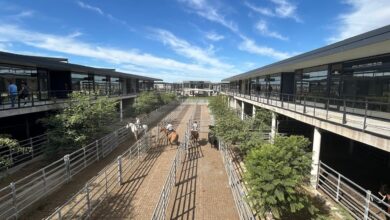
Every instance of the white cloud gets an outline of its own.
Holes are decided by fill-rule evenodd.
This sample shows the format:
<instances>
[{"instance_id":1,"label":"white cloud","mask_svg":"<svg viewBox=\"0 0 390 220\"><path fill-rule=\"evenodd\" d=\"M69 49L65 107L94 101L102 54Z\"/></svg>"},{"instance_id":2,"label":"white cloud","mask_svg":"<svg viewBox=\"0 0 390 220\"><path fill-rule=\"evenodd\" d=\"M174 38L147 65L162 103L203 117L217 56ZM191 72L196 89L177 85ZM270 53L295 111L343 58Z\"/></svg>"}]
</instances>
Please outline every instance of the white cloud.
<instances>
[{"instance_id":1,"label":"white cloud","mask_svg":"<svg viewBox=\"0 0 390 220\"><path fill-rule=\"evenodd\" d=\"M237 24L235 22L227 20L224 16L219 13L218 9L214 7L209 3L205 0L180 0L178 1L183 2L187 4L187 6L194 10L196 14L206 19L220 24L224 26L234 32L237 32L238 30Z\"/></svg>"},{"instance_id":2,"label":"white cloud","mask_svg":"<svg viewBox=\"0 0 390 220\"><path fill-rule=\"evenodd\" d=\"M288 38L284 36L277 32L269 30L267 23L263 20L261 20L257 22L255 26L256 30L257 30L264 36L270 37L286 41Z\"/></svg>"},{"instance_id":3,"label":"white cloud","mask_svg":"<svg viewBox=\"0 0 390 220\"><path fill-rule=\"evenodd\" d=\"M263 15L273 17L287 18L291 18L298 22L301 22L301 20L297 14L296 10L297 6L291 2L287 0L270 0L271 2L275 4L275 8L271 9L271 8L257 6L252 4L248 2L245 2L245 5L254 11Z\"/></svg>"},{"instance_id":4,"label":"white cloud","mask_svg":"<svg viewBox=\"0 0 390 220\"><path fill-rule=\"evenodd\" d=\"M36 48L42 49L53 52L57 52L95 59L106 63L110 63L119 69L128 69L131 65L134 70L156 77L160 77L160 73L165 72L173 75L178 74L191 76L196 74L198 77L209 78L220 78L233 73L234 69L228 70L226 69L222 70L219 68L211 66L206 66L194 63L181 62L176 60L162 57L158 57L151 54L140 52L134 49L119 49L110 47L106 47L95 44L84 42L74 37L74 34L66 35L57 35L49 34L33 31L24 30L14 25L0 24L0 42L4 43L21 43Z\"/></svg>"},{"instance_id":5,"label":"white cloud","mask_svg":"<svg viewBox=\"0 0 390 220\"><path fill-rule=\"evenodd\" d=\"M214 56L214 52L212 47L207 49L203 49L196 46L192 45L188 42L175 36L175 35L168 31L160 29L155 29L154 31L157 35L157 39L167 45L176 52L176 53L195 61L200 64L209 65L216 68L229 69L233 69L234 66L222 62Z\"/></svg>"},{"instance_id":6,"label":"white cloud","mask_svg":"<svg viewBox=\"0 0 390 220\"><path fill-rule=\"evenodd\" d=\"M87 4L81 1L78 1L77 4L82 8L93 11L101 15L102 15L106 14L98 7Z\"/></svg>"},{"instance_id":7,"label":"white cloud","mask_svg":"<svg viewBox=\"0 0 390 220\"><path fill-rule=\"evenodd\" d=\"M345 2L352 7L352 11L344 14L339 15L338 19L340 24L335 25L337 26L334 34L327 40L330 42L334 42L342 40L377 28L384 26L389 25L390 21L390 4L389 0L346 0Z\"/></svg>"},{"instance_id":8,"label":"white cloud","mask_svg":"<svg viewBox=\"0 0 390 220\"><path fill-rule=\"evenodd\" d=\"M222 35L220 35L214 32L207 32L209 33L205 33L207 34L205 35L207 39L214 41L219 41L224 39L225 37Z\"/></svg>"},{"instance_id":9,"label":"white cloud","mask_svg":"<svg viewBox=\"0 0 390 220\"><path fill-rule=\"evenodd\" d=\"M294 55L295 54L285 52L281 52L269 47L257 45L255 41L251 39L244 36L242 36L243 41L240 43L239 48L240 50L248 52L254 54L272 57L279 60L288 58Z\"/></svg>"}]
</instances>

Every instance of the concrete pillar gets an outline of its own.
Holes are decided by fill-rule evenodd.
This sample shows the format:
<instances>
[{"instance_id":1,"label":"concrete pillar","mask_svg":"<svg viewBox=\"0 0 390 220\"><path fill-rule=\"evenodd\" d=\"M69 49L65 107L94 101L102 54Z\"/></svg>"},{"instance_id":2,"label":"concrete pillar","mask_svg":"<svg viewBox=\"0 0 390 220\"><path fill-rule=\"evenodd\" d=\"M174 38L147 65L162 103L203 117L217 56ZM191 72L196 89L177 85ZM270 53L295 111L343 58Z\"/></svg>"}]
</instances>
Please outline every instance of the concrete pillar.
<instances>
[{"instance_id":1,"label":"concrete pillar","mask_svg":"<svg viewBox=\"0 0 390 220\"><path fill-rule=\"evenodd\" d=\"M239 108L237 107L238 103L237 104L237 99L234 99L234 109L235 109Z\"/></svg>"},{"instance_id":2,"label":"concrete pillar","mask_svg":"<svg viewBox=\"0 0 390 220\"><path fill-rule=\"evenodd\" d=\"M119 109L120 113L120 120L122 123L123 119L123 101L121 98L119 105L120 103L120 111Z\"/></svg>"},{"instance_id":3,"label":"concrete pillar","mask_svg":"<svg viewBox=\"0 0 390 220\"><path fill-rule=\"evenodd\" d=\"M352 155L354 150L354 141L353 140L349 140L349 146L348 151L349 155Z\"/></svg>"},{"instance_id":4,"label":"concrete pillar","mask_svg":"<svg viewBox=\"0 0 390 220\"><path fill-rule=\"evenodd\" d=\"M321 134L319 128L315 127L314 129L313 142L312 161L312 165L310 182L313 188L317 187L316 186L318 175L319 162L320 156L321 138Z\"/></svg>"},{"instance_id":5,"label":"concrete pillar","mask_svg":"<svg viewBox=\"0 0 390 220\"><path fill-rule=\"evenodd\" d=\"M273 141L276 135L277 131L277 124L276 113L274 112L272 112L271 130L271 143L273 143Z\"/></svg>"},{"instance_id":6,"label":"concrete pillar","mask_svg":"<svg viewBox=\"0 0 390 220\"><path fill-rule=\"evenodd\" d=\"M255 118L256 112L256 106L254 105L252 105L252 117Z\"/></svg>"},{"instance_id":7,"label":"concrete pillar","mask_svg":"<svg viewBox=\"0 0 390 220\"><path fill-rule=\"evenodd\" d=\"M243 102L241 102L241 120L244 120L244 115L245 103Z\"/></svg>"}]
</instances>

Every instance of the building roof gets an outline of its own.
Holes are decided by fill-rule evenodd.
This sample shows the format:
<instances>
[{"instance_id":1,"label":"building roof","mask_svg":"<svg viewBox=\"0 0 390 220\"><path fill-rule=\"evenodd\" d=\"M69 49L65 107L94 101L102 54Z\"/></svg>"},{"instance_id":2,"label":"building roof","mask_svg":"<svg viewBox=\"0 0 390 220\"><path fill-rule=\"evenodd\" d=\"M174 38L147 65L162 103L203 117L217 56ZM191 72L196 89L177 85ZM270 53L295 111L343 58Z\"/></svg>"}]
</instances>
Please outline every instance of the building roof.
<instances>
[{"instance_id":1,"label":"building roof","mask_svg":"<svg viewBox=\"0 0 390 220\"><path fill-rule=\"evenodd\" d=\"M135 78L143 80L161 81L163 80L159 79L131 74L120 72L115 71L115 69L99 68L69 63L68 59L64 58L46 57L23 55L5 52L0 52L0 64L8 64L24 66L33 67L43 68L51 70L60 71L68 71L86 73L104 74L106 75L122 77L131 78Z\"/></svg>"},{"instance_id":2,"label":"building roof","mask_svg":"<svg viewBox=\"0 0 390 220\"><path fill-rule=\"evenodd\" d=\"M221 80L224 81L232 81L240 79L246 79L255 76L267 75L269 74L283 72L290 72L298 69L332 63L355 59L363 57L373 56L388 53L390 53L390 24L381 28L355 36L339 42L317 49L268 65L240 74Z\"/></svg>"}]
</instances>

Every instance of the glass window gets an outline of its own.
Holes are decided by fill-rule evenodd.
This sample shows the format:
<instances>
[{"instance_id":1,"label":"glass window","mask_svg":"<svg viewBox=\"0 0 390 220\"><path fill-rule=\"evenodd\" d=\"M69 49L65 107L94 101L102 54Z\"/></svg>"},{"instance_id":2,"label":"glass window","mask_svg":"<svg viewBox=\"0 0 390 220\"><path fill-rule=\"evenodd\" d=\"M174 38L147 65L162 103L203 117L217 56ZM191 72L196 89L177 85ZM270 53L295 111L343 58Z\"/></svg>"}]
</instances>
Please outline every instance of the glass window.
<instances>
[{"instance_id":1,"label":"glass window","mask_svg":"<svg viewBox=\"0 0 390 220\"><path fill-rule=\"evenodd\" d=\"M327 96L328 76L328 67L326 66L321 66L317 67L309 68L297 72L295 78L296 90L296 94L300 95L319 96Z\"/></svg>"},{"instance_id":2,"label":"glass window","mask_svg":"<svg viewBox=\"0 0 390 220\"><path fill-rule=\"evenodd\" d=\"M71 73L72 89L74 91L82 91L88 93L92 92L93 90L93 82L91 76L90 76L87 74L75 73Z\"/></svg>"},{"instance_id":3,"label":"glass window","mask_svg":"<svg viewBox=\"0 0 390 220\"><path fill-rule=\"evenodd\" d=\"M94 78L95 86L95 90L98 95L107 95L109 91L109 82L107 80L107 76L95 75Z\"/></svg>"},{"instance_id":4,"label":"glass window","mask_svg":"<svg viewBox=\"0 0 390 220\"><path fill-rule=\"evenodd\" d=\"M121 93L121 83L119 78L117 77L111 77L110 81L111 83L111 94L118 95Z\"/></svg>"}]
</instances>

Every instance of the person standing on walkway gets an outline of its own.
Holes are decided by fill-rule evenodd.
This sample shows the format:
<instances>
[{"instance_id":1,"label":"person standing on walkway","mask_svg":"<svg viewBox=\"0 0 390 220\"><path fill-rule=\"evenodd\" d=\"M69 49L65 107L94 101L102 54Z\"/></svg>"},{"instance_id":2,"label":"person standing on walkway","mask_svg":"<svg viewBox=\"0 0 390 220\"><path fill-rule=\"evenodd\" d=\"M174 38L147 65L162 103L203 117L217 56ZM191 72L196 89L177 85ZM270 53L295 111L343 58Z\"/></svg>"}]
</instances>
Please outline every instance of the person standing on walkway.
<instances>
[{"instance_id":1,"label":"person standing on walkway","mask_svg":"<svg viewBox=\"0 0 390 220\"><path fill-rule=\"evenodd\" d=\"M19 99L24 100L24 107L26 104L28 99L29 93L28 86L27 88L27 83L23 82L21 85L22 88L21 89L19 93Z\"/></svg>"},{"instance_id":2,"label":"person standing on walkway","mask_svg":"<svg viewBox=\"0 0 390 220\"><path fill-rule=\"evenodd\" d=\"M8 93L11 101L11 107L14 108L16 97L18 93L17 91L17 87L12 80L9 83L8 89Z\"/></svg>"}]
</instances>

